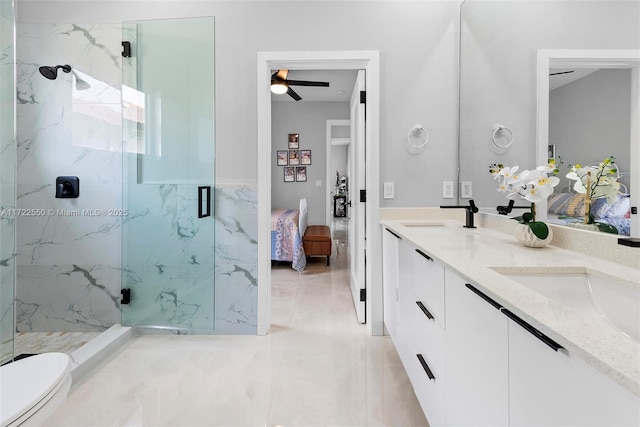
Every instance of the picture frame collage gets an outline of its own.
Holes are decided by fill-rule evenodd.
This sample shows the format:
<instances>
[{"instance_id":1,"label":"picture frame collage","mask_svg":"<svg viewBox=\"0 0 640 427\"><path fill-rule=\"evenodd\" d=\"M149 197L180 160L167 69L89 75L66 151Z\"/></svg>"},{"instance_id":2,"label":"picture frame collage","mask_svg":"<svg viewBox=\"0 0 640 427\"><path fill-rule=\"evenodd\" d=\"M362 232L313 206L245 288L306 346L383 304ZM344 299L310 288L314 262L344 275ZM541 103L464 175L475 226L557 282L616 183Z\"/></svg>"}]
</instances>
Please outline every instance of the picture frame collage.
<instances>
[{"instance_id":1,"label":"picture frame collage","mask_svg":"<svg viewBox=\"0 0 640 427\"><path fill-rule=\"evenodd\" d=\"M277 166L284 166L283 170L284 182L307 182L307 166L312 164L312 150L301 150L299 142L300 134L298 133L290 133L288 136L288 143L287 150L277 150L276 161Z\"/></svg>"}]
</instances>

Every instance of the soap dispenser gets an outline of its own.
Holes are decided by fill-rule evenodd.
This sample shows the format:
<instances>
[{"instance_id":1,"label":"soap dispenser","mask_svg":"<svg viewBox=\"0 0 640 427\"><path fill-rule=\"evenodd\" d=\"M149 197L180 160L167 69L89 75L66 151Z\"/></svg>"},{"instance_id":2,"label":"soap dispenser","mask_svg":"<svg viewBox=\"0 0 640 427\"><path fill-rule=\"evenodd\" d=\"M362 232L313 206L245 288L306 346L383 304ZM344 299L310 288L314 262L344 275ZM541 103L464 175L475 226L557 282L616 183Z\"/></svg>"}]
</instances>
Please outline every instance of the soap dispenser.
<instances>
[{"instance_id":1,"label":"soap dispenser","mask_svg":"<svg viewBox=\"0 0 640 427\"><path fill-rule=\"evenodd\" d=\"M61 176L56 178L56 191L55 198L75 198L79 197L79 178L75 176Z\"/></svg>"}]
</instances>

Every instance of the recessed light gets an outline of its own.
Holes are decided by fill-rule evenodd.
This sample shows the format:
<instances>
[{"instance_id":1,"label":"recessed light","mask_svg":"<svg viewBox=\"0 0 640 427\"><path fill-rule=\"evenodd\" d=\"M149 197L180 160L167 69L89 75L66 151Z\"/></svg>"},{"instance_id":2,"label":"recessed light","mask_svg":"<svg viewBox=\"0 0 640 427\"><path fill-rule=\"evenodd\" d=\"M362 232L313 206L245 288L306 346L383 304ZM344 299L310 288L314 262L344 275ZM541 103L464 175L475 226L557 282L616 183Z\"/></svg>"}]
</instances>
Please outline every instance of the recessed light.
<instances>
[{"instance_id":1,"label":"recessed light","mask_svg":"<svg viewBox=\"0 0 640 427\"><path fill-rule=\"evenodd\" d=\"M343 94L347 93L345 91L340 89L340 90L335 91L339 94Z\"/></svg>"}]
</instances>

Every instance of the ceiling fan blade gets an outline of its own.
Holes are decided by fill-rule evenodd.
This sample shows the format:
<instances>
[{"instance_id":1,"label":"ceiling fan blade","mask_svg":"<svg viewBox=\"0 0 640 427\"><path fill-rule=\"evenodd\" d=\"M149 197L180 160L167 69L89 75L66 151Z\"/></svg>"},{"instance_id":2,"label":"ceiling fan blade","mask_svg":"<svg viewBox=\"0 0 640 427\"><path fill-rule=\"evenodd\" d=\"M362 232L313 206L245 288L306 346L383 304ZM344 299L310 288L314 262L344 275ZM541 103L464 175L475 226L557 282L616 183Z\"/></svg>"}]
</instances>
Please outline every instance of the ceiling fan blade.
<instances>
[{"instance_id":1,"label":"ceiling fan blade","mask_svg":"<svg viewBox=\"0 0 640 427\"><path fill-rule=\"evenodd\" d=\"M282 69L284 70L278 70L275 74L279 80L286 80L289 71L286 69Z\"/></svg>"},{"instance_id":2,"label":"ceiling fan blade","mask_svg":"<svg viewBox=\"0 0 640 427\"><path fill-rule=\"evenodd\" d=\"M296 101L300 101L302 98L290 87L289 86L287 93L290 96Z\"/></svg>"},{"instance_id":3,"label":"ceiling fan blade","mask_svg":"<svg viewBox=\"0 0 640 427\"><path fill-rule=\"evenodd\" d=\"M552 73L549 74L549 76L559 75L564 74L572 73L574 72L572 69L571 71L567 71Z\"/></svg>"},{"instance_id":4,"label":"ceiling fan blade","mask_svg":"<svg viewBox=\"0 0 640 427\"><path fill-rule=\"evenodd\" d=\"M321 87L329 87L329 83L327 82L306 81L296 80L287 80L287 84L292 85L306 86Z\"/></svg>"}]
</instances>

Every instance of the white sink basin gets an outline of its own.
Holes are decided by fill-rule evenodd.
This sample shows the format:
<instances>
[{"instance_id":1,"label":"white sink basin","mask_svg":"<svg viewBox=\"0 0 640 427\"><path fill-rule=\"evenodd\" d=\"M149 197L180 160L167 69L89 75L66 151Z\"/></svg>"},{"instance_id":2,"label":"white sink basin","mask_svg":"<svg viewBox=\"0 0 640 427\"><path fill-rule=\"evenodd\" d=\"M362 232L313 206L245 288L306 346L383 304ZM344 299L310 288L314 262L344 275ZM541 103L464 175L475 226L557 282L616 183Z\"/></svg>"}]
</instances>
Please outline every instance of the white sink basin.
<instances>
[{"instance_id":1,"label":"white sink basin","mask_svg":"<svg viewBox=\"0 0 640 427\"><path fill-rule=\"evenodd\" d=\"M506 272L502 269L496 268L494 270L540 294L562 305L566 306L587 316L604 323L617 330L624 335L640 343L640 289L636 284L619 281L613 278L606 278L585 272L564 273L560 272L548 273L529 272L525 273Z\"/></svg>"}]
</instances>

